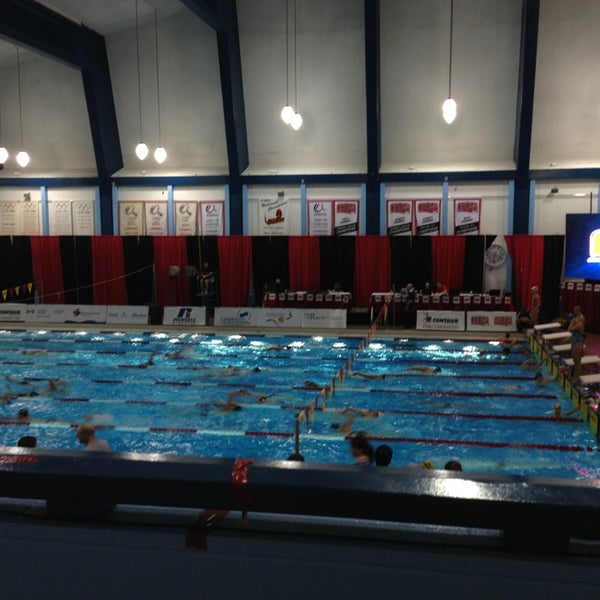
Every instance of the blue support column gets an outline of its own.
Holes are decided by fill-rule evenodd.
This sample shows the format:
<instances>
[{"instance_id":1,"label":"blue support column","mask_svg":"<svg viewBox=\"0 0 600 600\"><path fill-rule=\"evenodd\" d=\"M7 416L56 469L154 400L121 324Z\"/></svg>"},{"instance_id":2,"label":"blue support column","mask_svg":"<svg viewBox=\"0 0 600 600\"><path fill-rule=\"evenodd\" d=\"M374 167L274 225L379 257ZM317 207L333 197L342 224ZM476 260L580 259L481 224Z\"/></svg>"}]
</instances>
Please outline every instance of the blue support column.
<instances>
[{"instance_id":1,"label":"blue support column","mask_svg":"<svg viewBox=\"0 0 600 600\"><path fill-rule=\"evenodd\" d=\"M367 228L366 223L368 211L368 206L367 208L368 201L367 184L361 184L361 197L359 205L360 212L359 215L359 227L358 234L361 235L369 234L374 235L379 233L375 231L369 231Z\"/></svg>"},{"instance_id":2,"label":"blue support column","mask_svg":"<svg viewBox=\"0 0 600 600\"><path fill-rule=\"evenodd\" d=\"M513 229L515 234L525 234L529 232L530 200L529 177L532 125L535 83L539 18L539 8L540 0L523 0L522 9L522 23L517 105L517 116L516 123L514 156L516 168L515 185L515 199L513 219Z\"/></svg>"},{"instance_id":3,"label":"blue support column","mask_svg":"<svg viewBox=\"0 0 600 600\"><path fill-rule=\"evenodd\" d=\"M101 235L101 221L100 198L100 191L97 185L95 188L94 214L94 235ZM113 232L114 230L114 218L113 221Z\"/></svg>"},{"instance_id":4,"label":"blue support column","mask_svg":"<svg viewBox=\"0 0 600 600\"><path fill-rule=\"evenodd\" d=\"M365 77L366 99L367 157L366 210L366 219L365 228L366 234L380 234L380 203L379 172L381 164L381 143L380 76L380 5L379 0L364 0L365 34Z\"/></svg>"},{"instance_id":5,"label":"blue support column","mask_svg":"<svg viewBox=\"0 0 600 600\"><path fill-rule=\"evenodd\" d=\"M168 224L168 231L169 235L175 235L175 222L174 199L174 189L173 185L167 185L167 198L168 206L167 204Z\"/></svg>"},{"instance_id":6,"label":"blue support column","mask_svg":"<svg viewBox=\"0 0 600 600\"><path fill-rule=\"evenodd\" d=\"M535 221L535 201L536 187L536 183L533 179L529 186L529 221L528 234L531 235L534 233Z\"/></svg>"},{"instance_id":7,"label":"blue support column","mask_svg":"<svg viewBox=\"0 0 600 600\"><path fill-rule=\"evenodd\" d=\"M42 228L42 235L49 235L49 221L48 198L47 186L41 186L40 190L41 202Z\"/></svg>"},{"instance_id":8,"label":"blue support column","mask_svg":"<svg viewBox=\"0 0 600 600\"><path fill-rule=\"evenodd\" d=\"M119 200L119 187L115 184L112 188L112 203L113 225L113 231L117 235L119 232L119 212L118 208Z\"/></svg>"},{"instance_id":9,"label":"blue support column","mask_svg":"<svg viewBox=\"0 0 600 600\"><path fill-rule=\"evenodd\" d=\"M443 182L442 189L442 202L441 213L442 211L441 220L441 234L445 236L448 232L448 217L449 195L449 184L447 179Z\"/></svg>"},{"instance_id":10,"label":"blue support column","mask_svg":"<svg viewBox=\"0 0 600 600\"><path fill-rule=\"evenodd\" d=\"M303 179L300 186L300 208L301 216L300 214L301 231L301 235L307 235L307 194L306 185Z\"/></svg>"},{"instance_id":11,"label":"blue support column","mask_svg":"<svg viewBox=\"0 0 600 600\"><path fill-rule=\"evenodd\" d=\"M380 235L387 235L387 216L386 193L386 184L381 182L380 187L380 222L379 231Z\"/></svg>"},{"instance_id":12,"label":"blue support column","mask_svg":"<svg viewBox=\"0 0 600 600\"><path fill-rule=\"evenodd\" d=\"M248 186L243 184L242 189L241 217L242 219L242 229L240 233L243 235L248 235L249 228L248 219Z\"/></svg>"},{"instance_id":13,"label":"blue support column","mask_svg":"<svg viewBox=\"0 0 600 600\"><path fill-rule=\"evenodd\" d=\"M224 185L224 212L223 216L224 220L224 235L230 235L229 217L230 211L229 187L230 185Z\"/></svg>"},{"instance_id":14,"label":"blue support column","mask_svg":"<svg viewBox=\"0 0 600 600\"><path fill-rule=\"evenodd\" d=\"M508 196L507 219L507 225L506 230L508 235L511 235L513 232L514 212L515 192L515 183L513 179L508 182Z\"/></svg>"}]
</instances>

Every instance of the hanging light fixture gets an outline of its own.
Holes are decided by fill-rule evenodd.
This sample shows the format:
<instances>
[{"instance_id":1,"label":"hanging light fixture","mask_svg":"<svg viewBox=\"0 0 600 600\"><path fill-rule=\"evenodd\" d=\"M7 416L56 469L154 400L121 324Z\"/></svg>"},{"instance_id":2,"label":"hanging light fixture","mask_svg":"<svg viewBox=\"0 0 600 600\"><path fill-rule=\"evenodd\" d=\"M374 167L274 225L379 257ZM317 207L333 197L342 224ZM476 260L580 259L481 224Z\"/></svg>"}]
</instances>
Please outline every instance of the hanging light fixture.
<instances>
[{"instance_id":1,"label":"hanging light fixture","mask_svg":"<svg viewBox=\"0 0 600 600\"><path fill-rule=\"evenodd\" d=\"M449 60L449 88L448 97L444 102L442 106L442 112L444 120L448 124L452 124L457 116L457 103L452 97L451 91L452 69L453 34L453 4L454 0L451 0L450 11L450 37Z\"/></svg>"},{"instance_id":2,"label":"hanging light fixture","mask_svg":"<svg viewBox=\"0 0 600 600\"><path fill-rule=\"evenodd\" d=\"M143 142L142 125L141 87L140 62L139 24L139 19L138 0L135 0L135 16L136 38L137 68L138 94L139 124L139 137L140 141L135 148L135 154L140 160L144 160L147 156L149 152L148 146Z\"/></svg>"},{"instance_id":3,"label":"hanging light fixture","mask_svg":"<svg viewBox=\"0 0 600 600\"><path fill-rule=\"evenodd\" d=\"M23 137L22 114L21 84L20 73L20 60L19 49L17 46L17 67L18 89L19 116L20 134L20 140L21 148L23 148ZM24 168L29 164L30 160L29 154L24 150L21 149L16 156L16 160L19 165Z\"/></svg>"},{"instance_id":4,"label":"hanging light fixture","mask_svg":"<svg viewBox=\"0 0 600 600\"><path fill-rule=\"evenodd\" d=\"M285 7L285 36L286 50L285 54L286 58L286 103L281 112L281 118L286 125L290 125L295 110L289 105L289 28L288 5L288 0L286 0Z\"/></svg>"},{"instance_id":5,"label":"hanging light fixture","mask_svg":"<svg viewBox=\"0 0 600 600\"><path fill-rule=\"evenodd\" d=\"M158 123L158 146L154 152L154 157L157 163L161 164L167 159L167 153L161 142L161 130L160 107L160 96L159 73L159 61L158 38L158 30L157 19L158 9L155 9L155 17L154 21L155 27L155 36L156 70L157 105Z\"/></svg>"},{"instance_id":6,"label":"hanging light fixture","mask_svg":"<svg viewBox=\"0 0 600 600\"><path fill-rule=\"evenodd\" d=\"M294 99L296 108L298 106L297 95L297 33L296 0L294 0L294 91L295 97ZM295 111L293 116L291 117L291 121L290 126L296 131L300 129L303 123L303 118L299 112Z\"/></svg>"}]
</instances>

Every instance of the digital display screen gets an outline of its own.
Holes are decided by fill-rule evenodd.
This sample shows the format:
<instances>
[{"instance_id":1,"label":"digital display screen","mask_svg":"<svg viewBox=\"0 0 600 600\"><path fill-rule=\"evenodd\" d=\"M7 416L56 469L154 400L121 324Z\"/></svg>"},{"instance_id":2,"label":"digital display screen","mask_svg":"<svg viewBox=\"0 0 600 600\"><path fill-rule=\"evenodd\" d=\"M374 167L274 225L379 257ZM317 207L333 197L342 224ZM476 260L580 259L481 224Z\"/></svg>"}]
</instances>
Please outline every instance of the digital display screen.
<instances>
[{"instance_id":1,"label":"digital display screen","mask_svg":"<svg viewBox=\"0 0 600 600\"><path fill-rule=\"evenodd\" d=\"M565 277L569 279L583 279L600 281L600 214L566 214Z\"/></svg>"}]
</instances>

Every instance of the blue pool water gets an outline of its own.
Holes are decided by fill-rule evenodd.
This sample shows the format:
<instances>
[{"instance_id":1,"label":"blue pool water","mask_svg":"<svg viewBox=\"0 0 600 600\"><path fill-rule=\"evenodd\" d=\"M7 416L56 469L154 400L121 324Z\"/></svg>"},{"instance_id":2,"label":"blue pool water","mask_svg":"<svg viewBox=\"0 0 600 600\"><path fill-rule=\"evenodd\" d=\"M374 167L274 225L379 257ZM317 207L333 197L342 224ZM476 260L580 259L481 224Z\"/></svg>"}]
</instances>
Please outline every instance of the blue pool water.
<instances>
[{"instance_id":1,"label":"blue pool water","mask_svg":"<svg viewBox=\"0 0 600 600\"><path fill-rule=\"evenodd\" d=\"M0 404L0 445L14 446L20 436L35 435L41 448L79 450L74 425L87 421L97 424L114 451L284 460L294 449L295 416L302 411L300 450L308 461L351 463L347 439L330 425L344 422L343 407L372 408L382 412L378 418L355 417L352 429L366 431L375 444L387 442L394 450L393 466L418 465L427 459L440 469L450 458L462 461L465 470L591 479L600 476L600 455L588 425L575 418L559 422L550 419L556 401L567 411L572 403L555 380L540 386L533 381L533 372L522 367L523 347L505 356L494 341L378 339L363 347L360 337L252 335L236 336L184 333L157 333L0 330L0 376L8 404ZM241 391L268 396L264 404L251 395L236 397L243 410L223 413L217 409L230 392ZM322 392L305 388L308 380L324 386L336 381L335 395L327 394L326 409L322 411ZM409 370L411 366L439 366L442 371L432 376ZM29 409L30 423L15 419L20 408ZM49 389L49 378L65 380L67 386ZM335 377L341 369L349 369L344 378ZM312 400L318 410L306 410Z\"/></svg>"}]
</instances>

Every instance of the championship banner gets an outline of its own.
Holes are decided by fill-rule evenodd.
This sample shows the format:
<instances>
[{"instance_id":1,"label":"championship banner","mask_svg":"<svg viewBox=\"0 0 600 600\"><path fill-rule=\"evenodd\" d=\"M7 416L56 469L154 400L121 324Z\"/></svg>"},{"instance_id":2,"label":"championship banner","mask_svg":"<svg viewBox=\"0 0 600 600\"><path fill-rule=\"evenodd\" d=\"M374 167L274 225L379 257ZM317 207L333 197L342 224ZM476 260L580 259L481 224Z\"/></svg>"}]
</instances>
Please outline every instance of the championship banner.
<instances>
[{"instance_id":1,"label":"championship banner","mask_svg":"<svg viewBox=\"0 0 600 600\"><path fill-rule=\"evenodd\" d=\"M91 200L77 200L72 202L73 235L89 236L94 235L94 202Z\"/></svg>"},{"instance_id":2,"label":"championship banner","mask_svg":"<svg viewBox=\"0 0 600 600\"><path fill-rule=\"evenodd\" d=\"M413 209L413 204L411 200L387 200L387 232L389 236L411 235L412 231Z\"/></svg>"},{"instance_id":3,"label":"championship banner","mask_svg":"<svg viewBox=\"0 0 600 600\"><path fill-rule=\"evenodd\" d=\"M144 235L143 223L143 202L137 201L133 202L119 202L119 235L125 235L141 236Z\"/></svg>"},{"instance_id":4,"label":"championship banner","mask_svg":"<svg viewBox=\"0 0 600 600\"><path fill-rule=\"evenodd\" d=\"M478 235L480 228L480 219L481 199L460 199L454 198L454 235Z\"/></svg>"},{"instance_id":5,"label":"championship banner","mask_svg":"<svg viewBox=\"0 0 600 600\"><path fill-rule=\"evenodd\" d=\"M277 198L271 199L264 198L259 200L260 213L259 214L259 235L289 235L288 202L285 198L284 192L279 192Z\"/></svg>"},{"instance_id":6,"label":"championship banner","mask_svg":"<svg viewBox=\"0 0 600 600\"><path fill-rule=\"evenodd\" d=\"M199 220L199 230L198 234L202 236L223 236L225 231L224 224L224 201L216 201L204 202L198 202Z\"/></svg>"},{"instance_id":7,"label":"championship banner","mask_svg":"<svg viewBox=\"0 0 600 600\"><path fill-rule=\"evenodd\" d=\"M332 202L319 200L315 201L307 201L307 208L308 212L307 219L307 230L309 236L330 236L332 233Z\"/></svg>"},{"instance_id":8,"label":"championship banner","mask_svg":"<svg viewBox=\"0 0 600 600\"><path fill-rule=\"evenodd\" d=\"M414 208L416 224L416 235L440 235L440 229L441 199L432 199L428 200L414 200Z\"/></svg>"},{"instance_id":9,"label":"championship banner","mask_svg":"<svg viewBox=\"0 0 600 600\"><path fill-rule=\"evenodd\" d=\"M174 201L175 211L175 235L182 236L197 236L197 231L198 217L197 219L198 205L196 201Z\"/></svg>"},{"instance_id":10,"label":"championship banner","mask_svg":"<svg viewBox=\"0 0 600 600\"><path fill-rule=\"evenodd\" d=\"M423 330L465 331L465 313L462 311L428 311L418 310L417 314L416 329Z\"/></svg>"},{"instance_id":11,"label":"championship banner","mask_svg":"<svg viewBox=\"0 0 600 600\"><path fill-rule=\"evenodd\" d=\"M71 206L71 200L62 200L60 201L49 201L48 204L49 226L49 235L58 236L63 235L68 236L73 235L73 228Z\"/></svg>"},{"instance_id":12,"label":"championship banner","mask_svg":"<svg viewBox=\"0 0 600 600\"><path fill-rule=\"evenodd\" d=\"M467 331L479 331L500 332L517 331L516 318L516 312L475 311L467 311Z\"/></svg>"},{"instance_id":13,"label":"championship banner","mask_svg":"<svg viewBox=\"0 0 600 600\"><path fill-rule=\"evenodd\" d=\"M164 236L168 234L167 213L167 202L163 201L155 201L153 202L145 202L144 205L145 225L146 235L153 236Z\"/></svg>"},{"instance_id":14,"label":"championship banner","mask_svg":"<svg viewBox=\"0 0 600 600\"><path fill-rule=\"evenodd\" d=\"M19 221L20 221L19 217L21 201L4 201L0 203L0 235L20 235Z\"/></svg>"},{"instance_id":15,"label":"championship banner","mask_svg":"<svg viewBox=\"0 0 600 600\"><path fill-rule=\"evenodd\" d=\"M21 203L20 209L21 215L21 224L20 229L22 235L41 235L40 210L40 202L36 201L26 201Z\"/></svg>"},{"instance_id":16,"label":"championship banner","mask_svg":"<svg viewBox=\"0 0 600 600\"><path fill-rule=\"evenodd\" d=\"M354 236L358 235L358 210L359 204L358 200L353 200L345 201L335 200L334 205L335 218L334 225L334 236Z\"/></svg>"}]
</instances>

